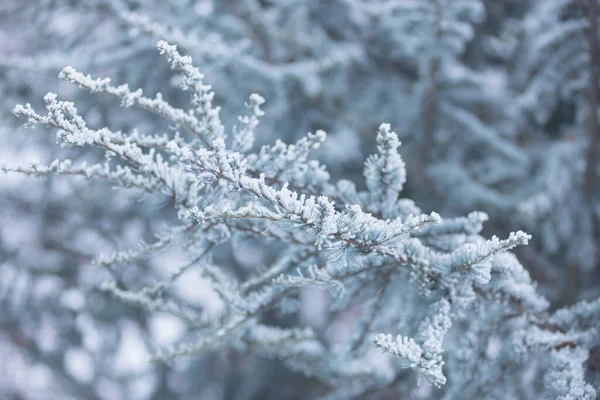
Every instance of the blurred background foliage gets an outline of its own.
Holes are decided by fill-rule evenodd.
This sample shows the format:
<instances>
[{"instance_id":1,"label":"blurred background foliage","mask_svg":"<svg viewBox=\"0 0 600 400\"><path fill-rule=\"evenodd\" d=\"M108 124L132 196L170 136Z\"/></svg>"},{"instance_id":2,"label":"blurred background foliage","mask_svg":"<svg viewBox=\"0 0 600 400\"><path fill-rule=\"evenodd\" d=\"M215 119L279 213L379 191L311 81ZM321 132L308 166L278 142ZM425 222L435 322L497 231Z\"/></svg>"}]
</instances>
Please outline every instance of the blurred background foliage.
<instances>
[{"instance_id":1,"label":"blurred background foliage","mask_svg":"<svg viewBox=\"0 0 600 400\"><path fill-rule=\"evenodd\" d=\"M167 64L156 56L155 45L160 38L178 45L183 53L191 55L215 90L223 121L230 127L244 111L240 100L257 91L267 99L255 147L280 139L288 143L320 128L330 136L318 155L335 179L362 177L363 160L375 150L375 132L381 122L390 122L403 143L400 151L409 171L404 196L414 199L425 212L436 211L445 216L463 215L475 209L490 214L484 236L523 229L534 236L530 245L515 251L555 308L600 295L599 236L600 205L597 152L597 74L592 67L598 60L593 9L589 1L569 0L426 0L416 1L370 0L173 0L151 1L117 0L0 1L0 114L0 157L5 164L52 161L59 152L50 133L24 129L11 112L14 105L30 102L38 108L48 90L74 101L91 126L128 131L169 132L166 122L143 111L118 109L111 98L89 94L55 79L66 64L95 77L106 76L152 95L158 91L175 106L186 100ZM172 367L145 361L156 343L169 344L183 335L186 328L173 318L156 316L117 302L94 288L109 272L89 265L96 256L135 246L141 238L149 242L176 216L168 205L132 192L111 190L110 184L54 175L42 180L6 174L0 180L0 352L5 362L0 362L0 397L8 399L66 398L89 399L185 398L222 399L303 398L319 384L283 369L276 362L233 352L175 361ZM140 287L167 274L169 262L182 257L174 250L120 269L117 278L124 287ZM252 261L271 259L269 247L245 241L220 252L220 257L243 277ZM208 304L211 300L197 290L200 280L187 282L176 291L189 304ZM60 151L75 160L101 160L103 153L71 148ZM270 393L269 379L277 379L290 393ZM308 308L311 294L299 299Z\"/></svg>"}]
</instances>

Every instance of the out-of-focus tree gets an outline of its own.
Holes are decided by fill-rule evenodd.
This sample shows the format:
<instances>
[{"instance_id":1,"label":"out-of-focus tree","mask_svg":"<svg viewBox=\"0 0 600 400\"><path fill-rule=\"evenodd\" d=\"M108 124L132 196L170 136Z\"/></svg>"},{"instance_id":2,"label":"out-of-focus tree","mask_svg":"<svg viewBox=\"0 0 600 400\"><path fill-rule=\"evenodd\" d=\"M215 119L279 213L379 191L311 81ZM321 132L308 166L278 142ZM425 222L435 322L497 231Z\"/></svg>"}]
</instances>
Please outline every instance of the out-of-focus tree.
<instances>
[{"instance_id":1,"label":"out-of-focus tree","mask_svg":"<svg viewBox=\"0 0 600 400\"><path fill-rule=\"evenodd\" d=\"M225 154L240 152L256 174L264 172L268 186L279 191L285 180L296 193L328 196L340 214L345 204L357 204L381 220L421 213L410 200L395 201L400 187L423 208L454 217L478 209L491 215L485 233L503 234L524 226L535 236L530 245L515 250L555 306L598 297L597 238L599 214L593 128L594 36L589 32L595 9L590 1L481 1L477 0L361 1L132 1L124 0L6 2L0 6L0 90L4 115L0 130L2 165L45 178L40 181L8 173L0 183L3 222L0 228L1 352L17 359L15 368L0 385L0 396L80 398L308 398L327 393L343 398L399 392L423 397L494 396L535 397L544 386L541 376L546 370L548 397L563 390L552 381L581 383L584 372L592 383L597 377L582 363L597 341L597 327L589 324L596 302L548 317L542 302L517 306L521 318L509 313L519 290L532 291L528 276L514 260L492 265L492 287L457 288L446 282L424 298L404 283L387 282L393 274L368 271L356 279L318 266L326 255L297 254L295 237L310 236L310 230L296 233L252 222L210 226L210 257L189 265L205 272L202 277L189 273L157 292L147 292L172 275L179 264L194 260L204 244L180 215L190 204L181 204L172 184L190 174L189 160L166 159L143 168L102 146L56 148L53 137L26 130L9 113L16 103L32 102L36 110L49 89L73 100L91 128L108 127L106 144L138 146L144 154L175 157L167 142L215 151L210 140L200 146L191 124L237 122ZM115 110L112 96L91 95L55 80L65 65L141 89L149 99L160 92L171 107L187 110L187 94L177 87L186 80L156 58L155 42L164 38L192 56L217 94L209 102L221 105L220 117L198 118L209 111L195 104L197 117L165 113L160 98L141 107L157 111ZM383 375L380 369L370 370L368 336L375 332L403 332L399 342L380 335L377 344L406 360L430 381L441 383L439 372L415 361L413 342L423 350L422 318L444 331L446 306L440 301L428 312L428 305L449 294L452 311L444 376L450 382L441 390L413 389L413 377L394 366ZM189 359L174 358L172 366L145 363L153 349L196 334L198 328L187 312L207 312L225 324L240 313L238 302L265 306L233 331L226 347L210 342L210 351ZM302 359L300 348L269 352L256 337L288 339L290 332L272 329L310 326L333 365L328 370L314 358L299 367L289 357ZM435 269L445 262L428 253L455 254L464 242L479 243L480 214L471 214L462 232L413 234L428 250L424 256ZM300 271L301 276L283 276L278 284L309 287L289 290L267 306L252 284L260 265ZM394 137L383 127L376 141L373 133L386 120L399 132L409 180L386 181L386 173L404 171L403 162L381 165L381 160L393 154ZM252 111L261 121L260 132L253 141L254 117L236 118L245 111L241 101L257 91L267 99L261 116L255 96ZM216 184L216 192L198 204L200 208L228 201L239 207L250 204ZM212 264L224 270L242 292L223 299ZM495 388L485 379L465 383L464 368L485 370L485 375L503 380ZM331 299L309 288L320 283L336 294L343 282L347 295ZM539 364L531 379L520 381L519 374L532 366L520 359L526 355ZM452 297L465 295L472 308L462 316ZM97 287L106 278L115 282L106 288L126 302L116 301ZM150 296L142 309L128 296L131 291ZM125 106L137 103L141 94L133 91L121 100ZM362 160L379 148L381 155L368 161L363 182ZM407 317L398 317L395 301L407 304ZM328 168L307 159L309 147ZM513 323L490 329L502 315ZM327 142L319 135L301 136L321 129L328 131ZM523 344L514 352L507 351L509 339ZM51 175L50 171L84 176L77 178ZM333 368L345 363L355 372ZM111 190L111 186L124 186L134 190ZM365 249L352 243L346 251ZM61 76L73 80L73 69ZM95 176L106 182L87 182Z\"/></svg>"}]
</instances>

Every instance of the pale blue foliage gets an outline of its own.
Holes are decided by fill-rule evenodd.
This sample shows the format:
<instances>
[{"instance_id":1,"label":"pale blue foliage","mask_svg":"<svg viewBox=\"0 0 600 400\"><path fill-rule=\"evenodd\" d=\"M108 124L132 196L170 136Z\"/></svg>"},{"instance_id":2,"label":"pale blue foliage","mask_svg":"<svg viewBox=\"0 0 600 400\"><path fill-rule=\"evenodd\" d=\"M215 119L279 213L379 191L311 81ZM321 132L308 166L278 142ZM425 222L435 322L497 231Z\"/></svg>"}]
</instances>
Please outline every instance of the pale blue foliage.
<instances>
[{"instance_id":1,"label":"pale blue foliage","mask_svg":"<svg viewBox=\"0 0 600 400\"><path fill-rule=\"evenodd\" d=\"M547 387L547 391L544 396L545 399L568 400L593 400L597 398L596 390L590 385L585 383L583 364L587 357L586 352L579 350L564 349L560 350L553 350L550 355L551 359L549 370L544 378Z\"/></svg>"},{"instance_id":2,"label":"pale blue foliage","mask_svg":"<svg viewBox=\"0 0 600 400\"><path fill-rule=\"evenodd\" d=\"M508 250L527 244L531 236L519 231L502 240L494 236L488 240L479 235L487 215L475 212L466 217L444 220L437 213L423 214L412 201L398 198L406 181L405 163L397 152L401 142L388 124L382 124L377 134L378 153L365 162L366 191L360 191L347 180L333 185L325 168L309 159L309 153L323 144L326 134L320 130L289 146L281 142L250 153L261 112L262 97L253 93L247 106L252 114L230 136L219 117L220 108L212 103L214 94L188 56L181 56L176 47L162 41L156 46L183 78L182 89L191 91L191 109L175 108L159 96L152 99L124 86L113 87L108 79L93 79L67 67L59 76L86 89L118 97L123 107L138 106L163 116L174 126L170 138L90 128L71 102L59 101L55 94L45 96L47 114L38 114L30 104L15 107L14 114L26 119L26 125L49 125L57 129L61 145L97 147L109 157L105 163L73 167L66 159L45 166L22 167L6 170L36 175L58 174L81 175L169 199L179 218L169 220L170 229L153 244L140 244L136 249L98 258L96 263L113 271L120 262L132 262L178 246L189 261L155 283L142 283L137 290L123 287L117 279L103 283L101 289L123 302L155 312L160 311L183 321L193 333L179 342L155 352L153 360L173 362L186 355L198 356L232 349L280 360L289 368L329 388L319 393L327 398L358 397L398 385L411 392L414 381L403 370L409 368L417 371L418 383L429 382L443 394L501 389L506 385L517 387L534 383L522 382L518 370L534 369L533 376L546 376L545 391L562 396L590 396L591 386L585 383L583 368L586 353L600 341L597 300L548 315L548 301L538 293L527 271ZM342 315L356 325L357 333L349 337L319 336L314 325L298 322L292 326L269 325L266 312L298 296L298 288L327 287L334 296L321 307L332 325ZM258 240L265 246L284 245L278 250L272 248L266 267L258 260L246 260L251 274L235 272L217 250L236 237ZM211 313L209 304L194 306L179 297L174 285L187 279L195 268L220 307ZM466 362L488 365L489 373L472 382L472 376L451 373ZM469 346L480 346L471 335L482 335L483 345L496 347L496 358L488 359L485 353L470 352ZM506 368L515 372L503 372L504 386L490 389L488 380ZM361 317L353 316L351 304L365 304ZM550 353L550 362L541 356L533 363L525 354ZM565 347L578 356L566 364ZM370 341L391 355L376 355ZM287 307L293 313L301 310Z\"/></svg>"},{"instance_id":3,"label":"pale blue foliage","mask_svg":"<svg viewBox=\"0 0 600 400\"><path fill-rule=\"evenodd\" d=\"M58 149L50 136L16 135L15 117L6 116L2 125L3 173L9 173L1 195L0 259L1 354L12 358L11 348L29 357L22 370L34 365L59 382L41 395L61 398L149 398L148 387L155 399L354 398L594 398L599 379L591 357L600 342L598 306L598 195L584 193L581 184L585 163L589 76L586 7L572 1L392 0L360 1L171 0L165 1L102 0L61 2L46 0L0 4L0 38L7 46L0 58L0 91L4 108L12 108L28 126L48 125L57 132ZM66 362L74 351L92 358L91 377L82 380ZM135 371L120 368L119 361L135 353L170 365L142 363ZM176 336L165 342L153 325L182 327ZM13 172L46 179L17 181ZM568 297L572 275L581 287ZM139 332L135 352L128 333ZM55 82L56 76L85 90Z\"/></svg>"}]
</instances>

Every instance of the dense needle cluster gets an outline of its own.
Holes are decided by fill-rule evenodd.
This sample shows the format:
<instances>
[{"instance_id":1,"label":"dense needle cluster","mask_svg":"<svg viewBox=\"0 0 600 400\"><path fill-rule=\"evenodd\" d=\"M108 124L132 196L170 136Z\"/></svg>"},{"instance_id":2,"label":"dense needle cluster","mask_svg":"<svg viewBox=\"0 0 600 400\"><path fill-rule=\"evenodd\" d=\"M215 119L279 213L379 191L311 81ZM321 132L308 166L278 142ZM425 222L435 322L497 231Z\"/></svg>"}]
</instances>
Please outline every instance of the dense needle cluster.
<instances>
[{"instance_id":1,"label":"dense needle cluster","mask_svg":"<svg viewBox=\"0 0 600 400\"><path fill-rule=\"evenodd\" d=\"M108 181L118 188L131 189L160 199L176 212L152 244L144 242L134 248L98 256L94 262L113 276L101 288L120 301L148 311L168 314L186 323L186 333L177 344L155 350L153 360L173 362L182 356L198 357L233 350L279 360L289 369L315 381L309 396L331 399L361 398L392 390L418 394L420 383L429 383L435 398L521 397L542 389L547 398L594 399L596 390L585 381L586 358L599 341L600 301L585 302L553 312L520 262L508 250L528 243L530 236L522 232L511 233L507 239L485 239L479 234L488 215L476 211L465 217L443 219L436 213L424 214L412 200L401 197L408 176L398 150L401 142L388 124L381 124L376 134L377 152L364 163L364 183L346 180L332 181L326 167L308 157L325 142L326 134L320 130L288 145L280 141L253 151L264 100L258 93L250 96L247 115L240 117L236 126L228 130L221 121L212 90L190 57L180 55L176 47L160 40L157 47L180 77L180 87L190 93L190 108L175 107L160 95L149 97L125 85L113 86L109 78L95 79L67 66L59 77L92 92L117 97L124 107L138 106L168 119L172 130L166 134L113 131L106 127L92 129L71 102L61 100L52 92L44 98L47 113L38 113L30 104L13 109L29 126L44 125L58 129L57 138L61 145L97 148L105 154L105 162L88 164L60 158L50 164L5 169L38 176L61 174ZM142 278L137 288L123 285L121 264L134 264L176 247L187 261L152 282ZM297 318L303 311L302 294L317 288L329 290L315 312L338 330L325 331L309 319ZM190 304L177 293L176 283L198 273L206 284L196 290L212 292L212 304ZM242 253L252 248L270 248L269 257L248 258L242 271L235 267L230 253Z\"/></svg>"}]
</instances>

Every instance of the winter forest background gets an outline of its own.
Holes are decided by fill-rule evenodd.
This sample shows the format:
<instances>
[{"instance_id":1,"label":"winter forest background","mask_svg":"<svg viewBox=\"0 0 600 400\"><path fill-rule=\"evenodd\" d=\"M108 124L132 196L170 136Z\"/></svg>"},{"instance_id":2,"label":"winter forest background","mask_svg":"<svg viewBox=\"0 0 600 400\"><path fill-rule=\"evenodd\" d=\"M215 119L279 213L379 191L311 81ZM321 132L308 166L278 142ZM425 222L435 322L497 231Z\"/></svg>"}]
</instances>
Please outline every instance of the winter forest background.
<instances>
[{"instance_id":1,"label":"winter forest background","mask_svg":"<svg viewBox=\"0 0 600 400\"><path fill-rule=\"evenodd\" d=\"M600 171L598 143L599 4L592 0L108 0L2 0L0 8L0 399L597 399L600 388Z\"/></svg>"}]
</instances>

